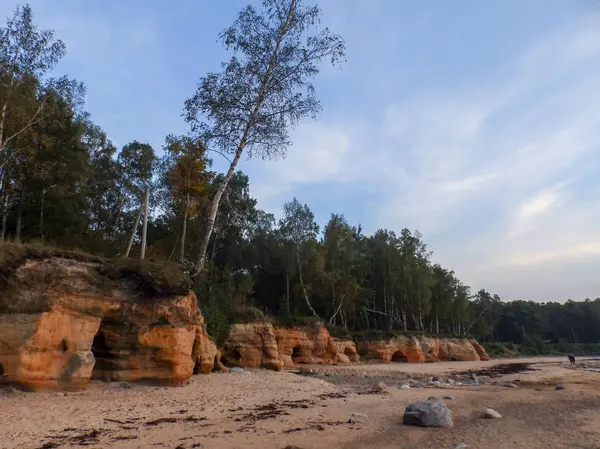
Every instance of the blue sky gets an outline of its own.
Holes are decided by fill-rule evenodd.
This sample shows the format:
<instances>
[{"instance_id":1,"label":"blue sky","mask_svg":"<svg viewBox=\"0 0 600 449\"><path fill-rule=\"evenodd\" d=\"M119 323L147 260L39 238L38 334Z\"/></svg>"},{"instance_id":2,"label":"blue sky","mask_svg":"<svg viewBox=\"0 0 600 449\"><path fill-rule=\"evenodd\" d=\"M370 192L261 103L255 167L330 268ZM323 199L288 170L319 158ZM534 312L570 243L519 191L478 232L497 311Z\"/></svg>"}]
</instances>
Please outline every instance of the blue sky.
<instances>
[{"instance_id":1,"label":"blue sky","mask_svg":"<svg viewBox=\"0 0 600 449\"><path fill-rule=\"evenodd\" d=\"M294 143L284 161L244 161L240 168L250 175L252 192L263 209L278 214L283 203L294 196L310 205L322 225L332 212L343 213L352 224L360 223L369 234L379 227L420 229L436 260L453 270L474 289L485 288L507 299L562 300L600 296L600 4L595 0L465 0L417 2L405 0L321 0L324 24L345 37L349 51L343 70L324 67L315 85L324 109L317 121L306 121L293 132ZM168 133L184 133L187 129L181 116L184 100L192 95L199 77L218 68L227 55L215 38L248 0L115 1L31 0L37 24L54 30L68 45L68 53L57 70L83 81L87 87L86 109L119 147L134 139L149 142L158 150ZM19 1L5 0L0 4L0 17L9 16Z\"/></svg>"}]
</instances>

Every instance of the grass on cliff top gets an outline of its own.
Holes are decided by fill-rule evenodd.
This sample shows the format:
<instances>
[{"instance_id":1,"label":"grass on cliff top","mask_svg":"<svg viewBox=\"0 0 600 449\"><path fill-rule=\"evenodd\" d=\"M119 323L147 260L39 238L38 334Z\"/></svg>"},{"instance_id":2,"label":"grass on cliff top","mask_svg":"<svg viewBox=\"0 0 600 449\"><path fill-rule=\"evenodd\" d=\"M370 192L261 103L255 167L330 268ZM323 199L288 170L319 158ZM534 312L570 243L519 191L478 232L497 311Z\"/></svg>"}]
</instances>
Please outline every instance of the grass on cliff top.
<instances>
[{"instance_id":1,"label":"grass on cliff top","mask_svg":"<svg viewBox=\"0 0 600 449\"><path fill-rule=\"evenodd\" d=\"M21 266L28 261L35 260L44 260L56 258L94 264L90 271L90 283L103 290L109 290L113 288L123 288L135 295L141 300L177 295L186 295L193 285L191 280L180 265L175 262L132 259L109 259L76 251L70 251L50 247L25 245L3 242L0 245L0 294L0 309L0 313L6 313L15 308L15 303L23 302L18 297L27 297L27 295L21 295L12 275ZM45 274L38 279L28 279L27 282L40 284L38 288L49 281ZM29 308L19 306L16 310L24 310Z\"/></svg>"}]
</instances>

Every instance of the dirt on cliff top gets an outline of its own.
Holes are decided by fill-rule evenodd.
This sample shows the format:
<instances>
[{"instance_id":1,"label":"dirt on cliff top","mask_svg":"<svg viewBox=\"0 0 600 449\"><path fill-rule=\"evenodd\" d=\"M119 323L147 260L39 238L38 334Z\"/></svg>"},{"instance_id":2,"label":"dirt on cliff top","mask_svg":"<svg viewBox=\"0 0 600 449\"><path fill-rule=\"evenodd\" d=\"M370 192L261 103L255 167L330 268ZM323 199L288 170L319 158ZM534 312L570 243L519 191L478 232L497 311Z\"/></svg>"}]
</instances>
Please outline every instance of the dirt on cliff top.
<instances>
[{"instance_id":1,"label":"dirt on cliff top","mask_svg":"<svg viewBox=\"0 0 600 449\"><path fill-rule=\"evenodd\" d=\"M0 313L37 313L48 307L47 293L50 286L53 293L72 293L70 289L76 288L72 282L60 282L60 278L66 276L68 263L75 267L79 262L83 269L71 270L69 277L76 276L83 280L79 288L89 288L91 294L104 294L110 296L113 289L119 289L127 293L126 297L136 300L146 300L178 295L186 295L193 286L191 279L179 264L172 262L122 258L118 259L110 259L84 253L45 247L19 245L12 243L0 243ZM17 279L16 272L30 262L49 262L29 270Z\"/></svg>"}]
</instances>

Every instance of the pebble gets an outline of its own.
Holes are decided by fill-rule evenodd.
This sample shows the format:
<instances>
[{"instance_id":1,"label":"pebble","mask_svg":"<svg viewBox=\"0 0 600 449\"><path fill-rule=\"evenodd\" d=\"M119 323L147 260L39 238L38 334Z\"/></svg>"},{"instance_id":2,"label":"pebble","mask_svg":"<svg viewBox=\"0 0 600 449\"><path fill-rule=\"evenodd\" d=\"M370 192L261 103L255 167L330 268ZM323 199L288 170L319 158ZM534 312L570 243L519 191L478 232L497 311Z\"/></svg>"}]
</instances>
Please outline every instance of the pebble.
<instances>
[{"instance_id":1,"label":"pebble","mask_svg":"<svg viewBox=\"0 0 600 449\"><path fill-rule=\"evenodd\" d=\"M556 385L555 388L555 390L559 391L561 390L565 390L565 387L564 386L559 384L560 385Z\"/></svg>"},{"instance_id":2,"label":"pebble","mask_svg":"<svg viewBox=\"0 0 600 449\"><path fill-rule=\"evenodd\" d=\"M350 417L349 421L354 424L360 423L364 423L368 422L368 415L364 413L355 412L350 415Z\"/></svg>"},{"instance_id":3,"label":"pebble","mask_svg":"<svg viewBox=\"0 0 600 449\"><path fill-rule=\"evenodd\" d=\"M518 385L514 384L516 383L512 383L508 382L510 383L505 383L501 385L507 388L518 388Z\"/></svg>"},{"instance_id":4,"label":"pebble","mask_svg":"<svg viewBox=\"0 0 600 449\"><path fill-rule=\"evenodd\" d=\"M406 384L404 384L400 386L400 389L405 390L411 389L410 385Z\"/></svg>"},{"instance_id":5,"label":"pebble","mask_svg":"<svg viewBox=\"0 0 600 449\"><path fill-rule=\"evenodd\" d=\"M483 418L494 419L498 419L502 418L502 415L498 412L493 409L489 408L487 408L484 412L483 416L485 417Z\"/></svg>"},{"instance_id":6,"label":"pebble","mask_svg":"<svg viewBox=\"0 0 600 449\"><path fill-rule=\"evenodd\" d=\"M468 447L468 445L464 443L460 443L454 448L457 449L467 449Z\"/></svg>"},{"instance_id":7,"label":"pebble","mask_svg":"<svg viewBox=\"0 0 600 449\"><path fill-rule=\"evenodd\" d=\"M444 396L443 399L448 400L456 400L456 397L454 396Z\"/></svg>"}]
</instances>

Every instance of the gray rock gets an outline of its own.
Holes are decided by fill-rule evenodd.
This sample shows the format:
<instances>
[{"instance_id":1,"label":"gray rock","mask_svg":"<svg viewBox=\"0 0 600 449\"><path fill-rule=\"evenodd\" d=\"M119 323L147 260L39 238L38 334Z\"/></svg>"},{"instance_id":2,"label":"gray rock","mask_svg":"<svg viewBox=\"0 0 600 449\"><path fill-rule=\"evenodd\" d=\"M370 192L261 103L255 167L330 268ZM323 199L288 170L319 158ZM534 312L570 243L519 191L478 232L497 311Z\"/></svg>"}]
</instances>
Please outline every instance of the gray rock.
<instances>
[{"instance_id":1,"label":"gray rock","mask_svg":"<svg viewBox=\"0 0 600 449\"><path fill-rule=\"evenodd\" d=\"M484 411L483 416L484 418L491 419L498 419L502 418L502 415L493 409L489 408L488 408Z\"/></svg>"},{"instance_id":2,"label":"gray rock","mask_svg":"<svg viewBox=\"0 0 600 449\"><path fill-rule=\"evenodd\" d=\"M555 390L559 391L561 390L565 390L566 388L562 385L558 384L560 385L556 385L555 388Z\"/></svg>"},{"instance_id":3,"label":"gray rock","mask_svg":"<svg viewBox=\"0 0 600 449\"><path fill-rule=\"evenodd\" d=\"M443 384L439 381L432 381L430 384L437 387L441 387L442 385Z\"/></svg>"},{"instance_id":4,"label":"gray rock","mask_svg":"<svg viewBox=\"0 0 600 449\"><path fill-rule=\"evenodd\" d=\"M464 449L468 448L468 445L464 443L460 443L454 448L457 449Z\"/></svg>"},{"instance_id":5,"label":"gray rock","mask_svg":"<svg viewBox=\"0 0 600 449\"><path fill-rule=\"evenodd\" d=\"M447 383L451 385L456 383L455 379L452 378L448 378Z\"/></svg>"},{"instance_id":6,"label":"gray rock","mask_svg":"<svg viewBox=\"0 0 600 449\"><path fill-rule=\"evenodd\" d=\"M429 399L425 401L420 401L410 404L406 407L403 419L403 424L414 425L424 427L453 427L452 412L441 399L435 399Z\"/></svg>"},{"instance_id":7,"label":"gray rock","mask_svg":"<svg viewBox=\"0 0 600 449\"><path fill-rule=\"evenodd\" d=\"M471 379L475 382L479 382L479 380L476 374L475 373L471 373L470 378L471 376Z\"/></svg>"},{"instance_id":8,"label":"gray rock","mask_svg":"<svg viewBox=\"0 0 600 449\"><path fill-rule=\"evenodd\" d=\"M425 383L420 381L416 382L413 386L413 388L423 388L425 387Z\"/></svg>"},{"instance_id":9,"label":"gray rock","mask_svg":"<svg viewBox=\"0 0 600 449\"><path fill-rule=\"evenodd\" d=\"M443 399L446 400L456 400L456 397L454 396L444 396Z\"/></svg>"},{"instance_id":10,"label":"gray rock","mask_svg":"<svg viewBox=\"0 0 600 449\"><path fill-rule=\"evenodd\" d=\"M459 386L463 386L464 384L465 383L458 381L460 382L458 382L454 385Z\"/></svg>"},{"instance_id":11,"label":"gray rock","mask_svg":"<svg viewBox=\"0 0 600 449\"><path fill-rule=\"evenodd\" d=\"M355 412L350 415L350 420L349 418L350 423L356 424L361 423L367 423L369 419L367 414L356 412Z\"/></svg>"},{"instance_id":12,"label":"gray rock","mask_svg":"<svg viewBox=\"0 0 600 449\"><path fill-rule=\"evenodd\" d=\"M509 383L505 383L501 385L507 388L514 388L514 389L518 388L518 385L514 383L508 382Z\"/></svg>"},{"instance_id":13,"label":"gray rock","mask_svg":"<svg viewBox=\"0 0 600 449\"><path fill-rule=\"evenodd\" d=\"M229 372L235 374L250 374L249 372L239 367L233 367L229 369Z\"/></svg>"},{"instance_id":14,"label":"gray rock","mask_svg":"<svg viewBox=\"0 0 600 449\"><path fill-rule=\"evenodd\" d=\"M411 389L410 385L406 384L404 384L400 386L400 389L405 390Z\"/></svg>"},{"instance_id":15,"label":"gray rock","mask_svg":"<svg viewBox=\"0 0 600 449\"><path fill-rule=\"evenodd\" d=\"M432 379L432 381L437 381L441 382L443 380L438 376L433 376Z\"/></svg>"}]
</instances>

